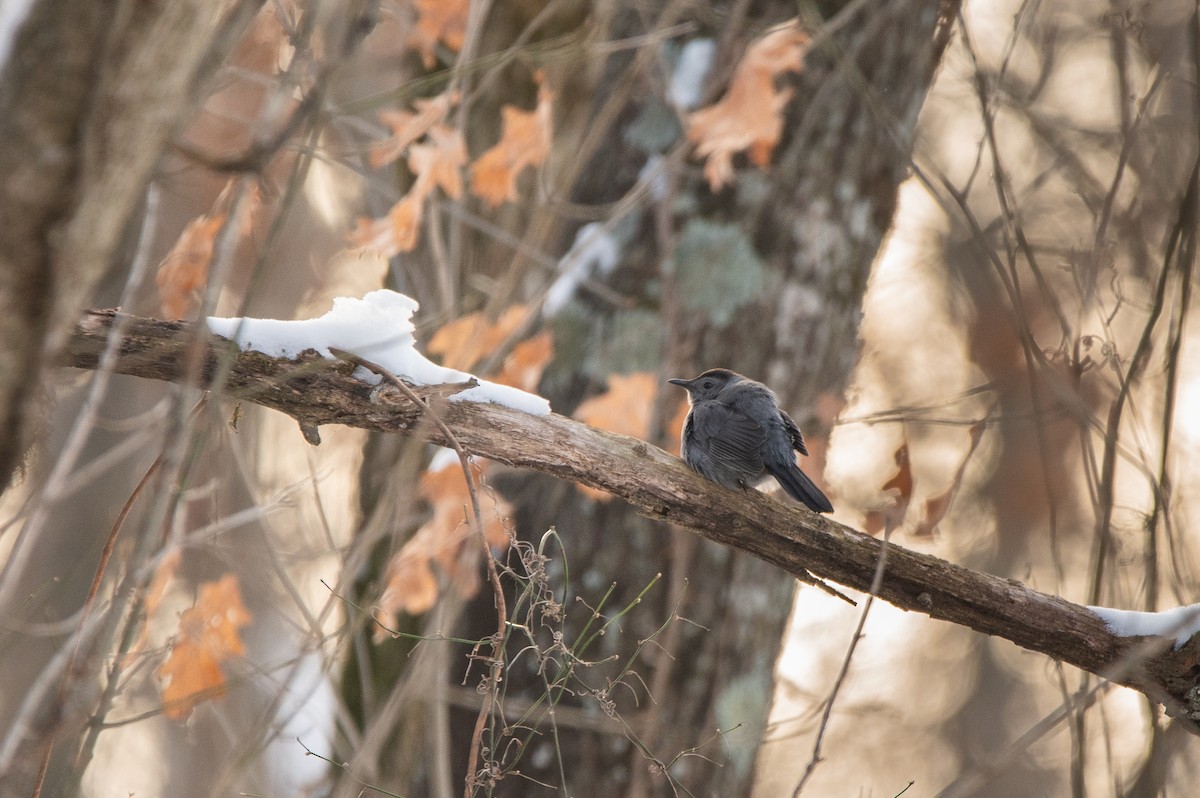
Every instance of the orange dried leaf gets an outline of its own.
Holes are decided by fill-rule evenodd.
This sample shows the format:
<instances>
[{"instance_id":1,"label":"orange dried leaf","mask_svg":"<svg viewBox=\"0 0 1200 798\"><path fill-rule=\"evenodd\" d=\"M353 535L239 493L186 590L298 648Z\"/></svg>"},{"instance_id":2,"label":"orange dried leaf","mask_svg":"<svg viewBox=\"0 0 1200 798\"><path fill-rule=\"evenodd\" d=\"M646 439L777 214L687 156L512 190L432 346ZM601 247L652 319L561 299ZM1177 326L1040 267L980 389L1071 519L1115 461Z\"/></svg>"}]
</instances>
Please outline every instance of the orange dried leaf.
<instances>
[{"instance_id":1,"label":"orange dried leaf","mask_svg":"<svg viewBox=\"0 0 1200 798\"><path fill-rule=\"evenodd\" d=\"M519 174L528 166L539 166L549 156L552 133L552 94L540 72L536 77L539 83L538 106L531 112L508 105L502 109L502 135L500 141L482 155L472 166L471 182L472 192L494 208L506 201L515 201L519 196L516 185Z\"/></svg>"},{"instance_id":2,"label":"orange dried leaf","mask_svg":"<svg viewBox=\"0 0 1200 798\"><path fill-rule=\"evenodd\" d=\"M478 159L471 167L471 182L472 192L483 199L492 207L497 207L506 200L515 201L519 196L516 190L515 179L502 151L494 147Z\"/></svg>"},{"instance_id":3,"label":"orange dried leaf","mask_svg":"<svg viewBox=\"0 0 1200 798\"><path fill-rule=\"evenodd\" d=\"M580 404L574 415L576 419L605 430L636 437L645 438L648 434L652 410L658 388L656 375L648 372L638 372L626 375L610 375L607 381L608 391Z\"/></svg>"},{"instance_id":4,"label":"orange dried leaf","mask_svg":"<svg viewBox=\"0 0 1200 798\"><path fill-rule=\"evenodd\" d=\"M627 375L610 375L607 381L608 391L581 403L574 414L574 418L595 427L643 439L648 436L651 417L658 389L658 380L654 374L647 372L639 372ZM612 498L611 494L585 485L577 485L578 489L586 495L597 500L606 501Z\"/></svg>"},{"instance_id":5,"label":"orange dried leaf","mask_svg":"<svg viewBox=\"0 0 1200 798\"><path fill-rule=\"evenodd\" d=\"M437 65L436 45L439 40L454 52L460 51L463 45L469 9L469 0L412 0L413 7L417 14L417 20L409 36L409 43L420 52L423 64L428 69Z\"/></svg>"},{"instance_id":6,"label":"orange dried leaf","mask_svg":"<svg viewBox=\"0 0 1200 798\"><path fill-rule=\"evenodd\" d=\"M369 162L374 169L395 161L402 155L407 148L444 120L449 110L458 102L458 92L449 92L430 98L416 99L412 104L416 111L396 110L387 110L380 112L379 117L382 122L392 129L392 134L388 139L372 144L369 154Z\"/></svg>"},{"instance_id":7,"label":"orange dried leaf","mask_svg":"<svg viewBox=\"0 0 1200 798\"><path fill-rule=\"evenodd\" d=\"M416 615L426 612L434 606L439 594L437 579L430 566L430 557L419 550L421 546L406 546L388 563L386 587L379 601L379 608L391 621L388 625L394 625L394 619L399 612Z\"/></svg>"},{"instance_id":8,"label":"orange dried leaf","mask_svg":"<svg viewBox=\"0 0 1200 798\"><path fill-rule=\"evenodd\" d=\"M906 440L896 450L893 456L898 469L881 487L881 491L886 494L890 505L868 512L864 520L864 530L873 535L881 531L889 532L903 524L913 492L913 478L911 470L908 445Z\"/></svg>"},{"instance_id":9,"label":"orange dried leaf","mask_svg":"<svg viewBox=\"0 0 1200 798\"><path fill-rule=\"evenodd\" d=\"M225 226L231 209L235 182L231 180L218 196L208 214L195 219L187 225L172 248L159 264L156 280L163 312L168 318L184 318L199 305L201 289L205 286L217 236ZM260 192L255 187L240 203L235 229L238 236L248 235L252 230L254 219L262 205Z\"/></svg>"},{"instance_id":10,"label":"orange dried leaf","mask_svg":"<svg viewBox=\"0 0 1200 798\"><path fill-rule=\"evenodd\" d=\"M423 205L421 198L410 192L392 207L386 216L378 219L360 218L357 222L355 231L350 235L350 242L356 250L375 253L387 259L401 252L411 251L415 246L419 236L419 228L423 213Z\"/></svg>"},{"instance_id":11,"label":"orange dried leaf","mask_svg":"<svg viewBox=\"0 0 1200 798\"><path fill-rule=\"evenodd\" d=\"M168 718L179 721L187 719L195 707L209 699L215 700L223 696L226 690L224 678L218 660L195 642L185 639L172 646L170 659L157 671L158 678L168 680L162 690L164 712Z\"/></svg>"},{"instance_id":12,"label":"orange dried leaf","mask_svg":"<svg viewBox=\"0 0 1200 798\"><path fill-rule=\"evenodd\" d=\"M464 559L473 564L478 553L468 520L471 506L470 494L460 465L456 462L442 468L426 472L421 479L421 495L432 505L433 515L392 558L388 565L386 587L377 605L381 626L376 628L376 642L388 636L384 627L395 626L398 613L419 614L432 608L440 593L433 567L435 563L464 597L472 595L478 588L478 578L472 569L463 567ZM489 546L500 547L509 545L509 532L504 519L512 514L512 506L493 492L485 490L477 483L476 487L484 523L484 536ZM487 461L476 461L480 475L487 472Z\"/></svg>"},{"instance_id":13,"label":"orange dried leaf","mask_svg":"<svg viewBox=\"0 0 1200 798\"><path fill-rule=\"evenodd\" d=\"M423 214L423 205L422 198L411 193L400 201L392 208L387 217L391 225L393 243L397 252L411 251L415 247L419 234L419 227Z\"/></svg>"},{"instance_id":14,"label":"orange dried leaf","mask_svg":"<svg viewBox=\"0 0 1200 798\"><path fill-rule=\"evenodd\" d=\"M421 495L433 505L434 515L420 530L428 532L439 544L433 552L443 564L452 564L457 550L443 544L460 545L469 529L465 524L471 501L465 477L459 464L455 463L436 471L427 471L421 479ZM493 492L484 490L476 484L484 524L484 536L490 546L506 546L510 537L502 519L513 514L511 505ZM480 473L487 473L482 467Z\"/></svg>"},{"instance_id":15,"label":"orange dried leaf","mask_svg":"<svg viewBox=\"0 0 1200 798\"><path fill-rule=\"evenodd\" d=\"M687 119L687 138L695 145L697 154L706 159L704 172L712 189L718 190L733 180L732 158L737 152L747 151L751 162L763 169L767 166L782 134L783 121L782 112L792 95L790 90L778 90L774 84L777 77L787 72L801 72L809 38L796 18L775 27L750 45L732 77L725 95L713 105L690 114Z\"/></svg>"},{"instance_id":16,"label":"orange dried leaf","mask_svg":"<svg viewBox=\"0 0 1200 798\"><path fill-rule=\"evenodd\" d=\"M243 604L237 576L227 574L219 580L201 585L196 605L181 614L178 633L172 645L170 655L155 674L164 682L162 693L166 716L176 720L186 719L197 705L207 699L219 697L225 693L226 685L221 666L226 661L245 652L239 631L253 619Z\"/></svg>"},{"instance_id":17,"label":"orange dried leaf","mask_svg":"<svg viewBox=\"0 0 1200 798\"><path fill-rule=\"evenodd\" d=\"M456 198L462 194L462 180L460 170L466 161L466 151L459 132L436 124L428 131L430 143L411 146L408 164L417 177L408 193L391 208L387 216L382 219L359 219L350 239L354 248L374 252L386 257L413 250L418 240L426 199L435 188L440 187L450 196Z\"/></svg>"},{"instance_id":18,"label":"orange dried leaf","mask_svg":"<svg viewBox=\"0 0 1200 798\"><path fill-rule=\"evenodd\" d=\"M428 352L441 357L443 366L467 371L485 357L493 352L525 322L528 312L527 305L515 305L506 309L495 322L491 322L480 312L468 314L444 325L433 335L426 347Z\"/></svg>"},{"instance_id":19,"label":"orange dried leaf","mask_svg":"<svg viewBox=\"0 0 1200 798\"><path fill-rule=\"evenodd\" d=\"M199 302L200 291L206 283L217 234L225 224L226 215L220 214L215 216L201 216L188 224L172 248L159 265L156 279L162 311L169 318L184 318Z\"/></svg>"},{"instance_id":20,"label":"orange dried leaf","mask_svg":"<svg viewBox=\"0 0 1200 798\"><path fill-rule=\"evenodd\" d=\"M492 378L494 382L527 391L535 391L547 366L553 355L553 344L550 330L545 330L537 335L516 345L506 359L499 374Z\"/></svg>"},{"instance_id":21,"label":"orange dried leaf","mask_svg":"<svg viewBox=\"0 0 1200 798\"><path fill-rule=\"evenodd\" d=\"M410 149L408 164L411 171L418 176L417 181L423 198L436 187L440 187L447 196L456 199L462 195L462 177L461 170L467 161L466 146L459 131L439 124L428 130L429 144L414 144Z\"/></svg>"}]
</instances>

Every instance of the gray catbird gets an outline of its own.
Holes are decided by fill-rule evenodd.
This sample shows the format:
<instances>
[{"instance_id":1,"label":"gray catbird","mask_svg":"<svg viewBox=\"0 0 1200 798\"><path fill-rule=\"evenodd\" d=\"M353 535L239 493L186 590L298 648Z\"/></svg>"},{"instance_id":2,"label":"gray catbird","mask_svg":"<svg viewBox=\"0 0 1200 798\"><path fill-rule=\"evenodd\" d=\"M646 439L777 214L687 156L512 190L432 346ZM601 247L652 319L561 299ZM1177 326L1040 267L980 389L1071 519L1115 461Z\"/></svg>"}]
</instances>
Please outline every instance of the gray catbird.
<instances>
[{"instance_id":1,"label":"gray catbird","mask_svg":"<svg viewBox=\"0 0 1200 798\"><path fill-rule=\"evenodd\" d=\"M711 480L730 488L748 488L768 473L776 478L788 494L815 512L831 512L833 508L828 499L796 464L793 450L808 454L800 431L794 421L780 408L776 395L765 385L726 369L712 369L691 380L671 379L667 381L687 389L690 408L682 433L681 456L692 469Z\"/></svg>"}]
</instances>

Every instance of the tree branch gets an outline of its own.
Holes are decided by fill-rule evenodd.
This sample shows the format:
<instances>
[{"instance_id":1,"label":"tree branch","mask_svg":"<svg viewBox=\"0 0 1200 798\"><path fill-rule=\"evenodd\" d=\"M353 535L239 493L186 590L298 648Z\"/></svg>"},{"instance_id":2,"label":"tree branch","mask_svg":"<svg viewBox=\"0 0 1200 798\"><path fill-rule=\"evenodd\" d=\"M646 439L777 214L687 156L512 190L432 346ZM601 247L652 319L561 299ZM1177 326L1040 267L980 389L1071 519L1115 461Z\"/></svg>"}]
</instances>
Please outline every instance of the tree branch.
<instances>
[{"instance_id":1,"label":"tree branch","mask_svg":"<svg viewBox=\"0 0 1200 798\"><path fill-rule=\"evenodd\" d=\"M864 592L870 589L882 546L881 541L799 507L760 494L727 490L694 474L679 459L643 441L603 431L558 415L534 416L493 404L446 401L463 386L414 386L414 393L434 407L466 452L610 491L646 516L684 526L709 539L763 559L808 582L815 575ZM1145 693L1192 731L1200 733L1200 636L1174 651L1170 639L1113 636L1101 619L1083 606L1029 588L1017 581L975 571L892 544L877 596L895 606L996 636ZM200 377L207 385L228 358L224 394L286 413L303 425L339 424L381 431L413 433L441 446L449 443L436 425L419 423L423 409L400 394L382 396L379 390L352 377L350 364L327 360L311 350L293 361L239 350L232 343L214 336L207 349ZM167 382L183 379L190 334L186 323L130 317L114 371ZM88 311L75 329L64 356L65 365L94 370L117 312Z\"/></svg>"}]
</instances>

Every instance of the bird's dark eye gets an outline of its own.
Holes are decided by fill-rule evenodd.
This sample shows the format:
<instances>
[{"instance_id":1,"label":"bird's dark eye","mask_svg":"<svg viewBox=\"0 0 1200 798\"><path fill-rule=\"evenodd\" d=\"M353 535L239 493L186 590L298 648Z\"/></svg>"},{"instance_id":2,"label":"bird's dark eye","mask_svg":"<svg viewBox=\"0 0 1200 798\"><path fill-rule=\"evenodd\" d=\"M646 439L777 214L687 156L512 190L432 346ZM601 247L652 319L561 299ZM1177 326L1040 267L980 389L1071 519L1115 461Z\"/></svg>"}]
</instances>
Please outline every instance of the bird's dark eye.
<instances>
[{"instance_id":1,"label":"bird's dark eye","mask_svg":"<svg viewBox=\"0 0 1200 798\"><path fill-rule=\"evenodd\" d=\"M703 384L703 388L707 390L708 388L709 390L712 386L712 382L710 380L706 380Z\"/></svg>"}]
</instances>

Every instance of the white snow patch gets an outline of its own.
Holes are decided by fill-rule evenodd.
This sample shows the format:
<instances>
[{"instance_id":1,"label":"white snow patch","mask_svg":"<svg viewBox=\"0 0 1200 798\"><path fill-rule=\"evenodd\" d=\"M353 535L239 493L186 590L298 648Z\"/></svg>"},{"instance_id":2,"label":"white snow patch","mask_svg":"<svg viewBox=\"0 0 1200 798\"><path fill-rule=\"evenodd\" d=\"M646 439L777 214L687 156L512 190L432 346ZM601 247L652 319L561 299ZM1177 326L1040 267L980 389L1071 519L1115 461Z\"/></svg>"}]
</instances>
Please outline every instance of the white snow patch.
<instances>
[{"instance_id":1,"label":"white snow patch","mask_svg":"<svg viewBox=\"0 0 1200 798\"><path fill-rule=\"evenodd\" d=\"M1121 610L1103 607L1089 606L1088 609L1101 618L1112 633L1122 637L1153 637L1174 638L1176 650L1194 635L1200 632L1200 603L1157 612L1148 612Z\"/></svg>"},{"instance_id":2,"label":"white snow patch","mask_svg":"<svg viewBox=\"0 0 1200 798\"><path fill-rule=\"evenodd\" d=\"M474 379L480 384L449 397L451 401L472 401L499 404L534 415L550 414L549 402L542 397L513 388L481 380L468 373L440 366L425 358L416 348L412 315L420 305L406 295L383 289L370 292L362 298L338 297L333 300L333 308L321 317L308 320L286 320L208 317L207 322L211 332L234 341L244 350L253 350L277 357L294 357L307 349L314 349L326 358L334 359L330 347L341 349L373 362L416 385L459 383ZM372 384L379 384L381 377L360 368L355 375Z\"/></svg>"},{"instance_id":3,"label":"white snow patch","mask_svg":"<svg viewBox=\"0 0 1200 798\"><path fill-rule=\"evenodd\" d=\"M1190 407L1195 408L1200 407L1200 374L1194 373L1180 378L1177 390L1177 407L1182 408ZM1200 413L1189 412L1175 414L1174 422L1182 438L1189 444L1192 449L1200 448ZM1194 351L1193 347L1200 345L1200 337L1194 341L1190 340L1183 345ZM1187 354L1179 361L1181 365L1189 362Z\"/></svg>"},{"instance_id":4,"label":"white snow patch","mask_svg":"<svg viewBox=\"0 0 1200 798\"><path fill-rule=\"evenodd\" d=\"M334 729L338 715L338 699L328 678L323 674L321 657L314 653L299 655L296 667L282 688L275 720L277 735L270 741L264 754L264 762L272 790L279 795L316 795L318 786L328 775L328 765L317 757L308 756L305 748L329 756L334 750Z\"/></svg>"},{"instance_id":5,"label":"white snow patch","mask_svg":"<svg viewBox=\"0 0 1200 798\"><path fill-rule=\"evenodd\" d=\"M666 160L661 154L652 154L640 170L638 176L638 182L646 185L652 199L656 202L662 202L668 198L669 184L666 169L669 168Z\"/></svg>"},{"instance_id":6,"label":"white snow patch","mask_svg":"<svg viewBox=\"0 0 1200 798\"><path fill-rule=\"evenodd\" d=\"M0 72L6 66L17 36L19 28L26 18L33 4L33 0L8 0L0 5Z\"/></svg>"},{"instance_id":7,"label":"white snow patch","mask_svg":"<svg viewBox=\"0 0 1200 798\"><path fill-rule=\"evenodd\" d=\"M598 222L592 222L580 228L570 249L559 262L560 275L547 291L542 310L545 317L554 317L575 294L580 284L594 275L602 277L610 274L620 259L620 246L614 237Z\"/></svg>"},{"instance_id":8,"label":"white snow patch","mask_svg":"<svg viewBox=\"0 0 1200 798\"><path fill-rule=\"evenodd\" d=\"M459 467L460 463L457 452L453 449L442 447L438 447L428 466L427 472L437 472L452 467Z\"/></svg>"},{"instance_id":9,"label":"white snow patch","mask_svg":"<svg viewBox=\"0 0 1200 798\"><path fill-rule=\"evenodd\" d=\"M713 39L702 38L690 41L682 48L678 62L671 78L667 93L668 99L678 108L688 110L695 108L700 102L705 81L710 71L716 53L717 45Z\"/></svg>"}]
</instances>

